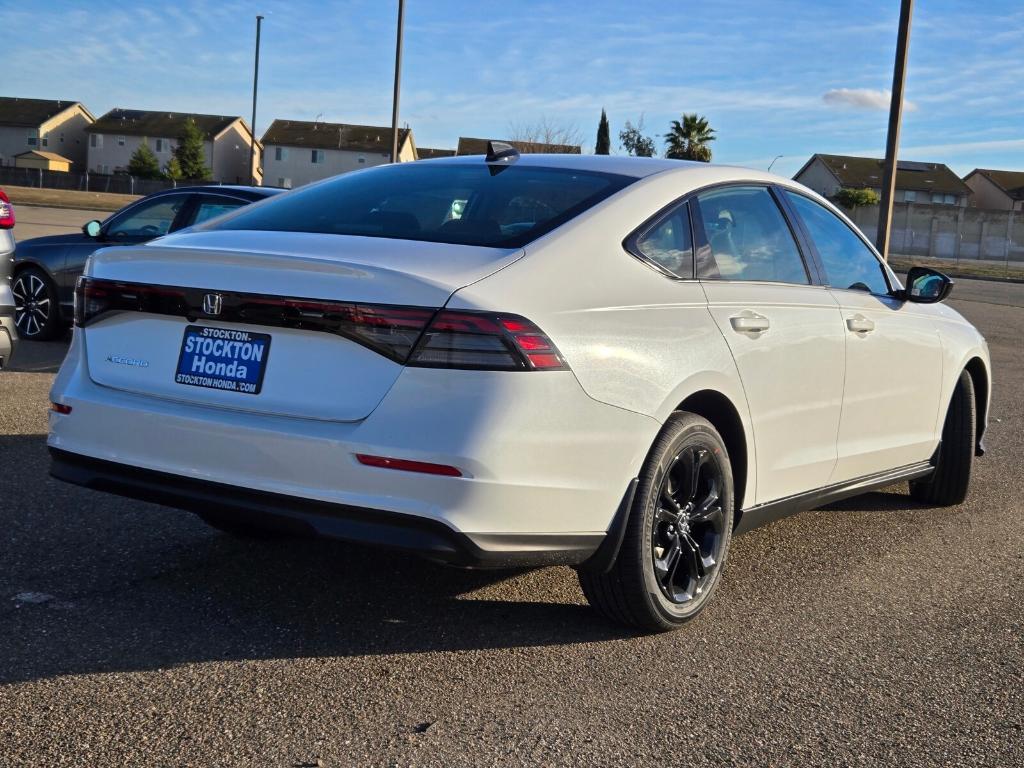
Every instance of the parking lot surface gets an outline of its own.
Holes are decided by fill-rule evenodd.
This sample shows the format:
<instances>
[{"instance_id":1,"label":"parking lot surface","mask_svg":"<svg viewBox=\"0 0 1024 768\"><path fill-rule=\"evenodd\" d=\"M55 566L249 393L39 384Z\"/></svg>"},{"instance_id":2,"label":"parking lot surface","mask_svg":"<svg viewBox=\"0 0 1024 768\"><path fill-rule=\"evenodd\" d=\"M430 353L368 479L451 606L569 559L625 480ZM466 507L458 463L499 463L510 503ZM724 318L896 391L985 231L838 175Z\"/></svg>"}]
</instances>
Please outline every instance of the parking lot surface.
<instances>
[{"instance_id":1,"label":"parking lot surface","mask_svg":"<svg viewBox=\"0 0 1024 768\"><path fill-rule=\"evenodd\" d=\"M1024 352L1024 288L970 281L951 303L987 334L994 362L995 392L986 458L978 460L971 497L960 507L936 510L911 503L903 485L781 521L735 540L720 593L701 617L674 634L638 637L606 622L586 607L571 569L557 568L511 572L470 572L447 569L389 552L314 541L258 542L237 540L207 528L190 514L69 487L48 478L45 444L47 391L64 344L23 344L18 372L0 373L0 765L189 765L200 766L487 765L1016 766L1024 764Z\"/></svg>"},{"instance_id":2,"label":"parking lot surface","mask_svg":"<svg viewBox=\"0 0 1024 768\"><path fill-rule=\"evenodd\" d=\"M94 219L103 220L110 216L110 211L19 205L16 209L16 221L15 234L18 241L27 240L31 238L59 234L75 234L81 231L81 227L87 222Z\"/></svg>"}]
</instances>

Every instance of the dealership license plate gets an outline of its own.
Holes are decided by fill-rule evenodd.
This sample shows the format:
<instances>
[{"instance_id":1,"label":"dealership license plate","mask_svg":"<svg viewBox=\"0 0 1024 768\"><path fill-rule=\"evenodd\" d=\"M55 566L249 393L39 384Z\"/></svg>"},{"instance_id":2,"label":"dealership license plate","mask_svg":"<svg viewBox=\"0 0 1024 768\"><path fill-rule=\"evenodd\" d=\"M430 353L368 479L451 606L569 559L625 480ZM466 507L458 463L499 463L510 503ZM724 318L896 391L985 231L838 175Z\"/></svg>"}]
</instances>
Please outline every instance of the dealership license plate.
<instances>
[{"instance_id":1,"label":"dealership license plate","mask_svg":"<svg viewBox=\"0 0 1024 768\"><path fill-rule=\"evenodd\" d=\"M259 394L266 368L271 339L270 335L239 330L194 326L186 326L182 343L175 380L179 384L252 394Z\"/></svg>"}]
</instances>

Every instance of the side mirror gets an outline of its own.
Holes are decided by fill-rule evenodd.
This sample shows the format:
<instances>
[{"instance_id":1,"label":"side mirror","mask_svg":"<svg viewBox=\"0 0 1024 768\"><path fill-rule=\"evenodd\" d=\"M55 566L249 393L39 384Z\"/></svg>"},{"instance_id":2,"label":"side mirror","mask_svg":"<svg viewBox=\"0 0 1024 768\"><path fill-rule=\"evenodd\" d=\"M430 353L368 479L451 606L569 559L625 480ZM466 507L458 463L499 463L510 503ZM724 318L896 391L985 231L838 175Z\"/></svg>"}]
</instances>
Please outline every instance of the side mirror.
<instances>
[{"instance_id":1,"label":"side mirror","mask_svg":"<svg viewBox=\"0 0 1024 768\"><path fill-rule=\"evenodd\" d=\"M84 225L82 229L84 234L92 238L99 238L102 231L102 225L100 221L96 220L91 220Z\"/></svg>"},{"instance_id":2,"label":"side mirror","mask_svg":"<svg viewBox=\"0 0 1024 768\"><path fill-rule=\"evenodd\" d=\"M907 301L918 303L936 303L945 300L949 295L953 287L954 283L948 276L936 270L921 266L915 266L910 269L907 275L907 286L904 290L902 298Z\"/></svg>"}]
</instances>

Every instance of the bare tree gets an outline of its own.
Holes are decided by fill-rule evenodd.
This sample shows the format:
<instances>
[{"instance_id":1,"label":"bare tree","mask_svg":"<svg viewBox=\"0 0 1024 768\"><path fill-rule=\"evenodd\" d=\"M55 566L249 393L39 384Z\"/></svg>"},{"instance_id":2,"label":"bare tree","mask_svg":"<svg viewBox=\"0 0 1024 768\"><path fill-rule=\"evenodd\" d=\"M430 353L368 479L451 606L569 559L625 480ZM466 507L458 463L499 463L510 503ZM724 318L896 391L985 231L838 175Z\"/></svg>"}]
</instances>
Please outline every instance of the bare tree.
<instances>
[{"instance_id":1,"label":"bare tree","mask_svg":"<svg viewBox=\"0 0 1024 768\"><path fill-rule=\"evenodd\" d=\"M543 116L534 123L514 122L509 125L509 140L523 153L560 153L570 151L579 152L583 141L583 134L576 125L560 125Z\"/></svg>"}]
</instances>

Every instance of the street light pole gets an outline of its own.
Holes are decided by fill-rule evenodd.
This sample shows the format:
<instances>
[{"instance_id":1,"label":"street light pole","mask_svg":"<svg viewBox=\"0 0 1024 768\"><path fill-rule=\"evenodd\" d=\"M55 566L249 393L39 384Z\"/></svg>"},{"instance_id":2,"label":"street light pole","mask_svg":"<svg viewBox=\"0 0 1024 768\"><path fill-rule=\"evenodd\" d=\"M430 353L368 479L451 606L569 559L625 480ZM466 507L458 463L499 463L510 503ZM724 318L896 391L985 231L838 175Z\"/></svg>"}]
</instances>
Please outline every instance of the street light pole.
<instances>
[{"instance_id":1,"label":"street light pole","mask_svg":"<svg viewBox=\"0 0 1024 768\"><path fill-rule=\"evenodd\" d=\"M785 156L780 154L780 155L775 156L771 162L770 163L767 169L767 172L770 172L772 167L776 161Z\"/></svg>"},{"instance_id":2,"label":"street light pole","mask_svg":"<svg viewBox=\"0 0 1024 768\"><path fill-rule=\"evenodd\" d=\"M255 154L256 136L256 121L257 97L260 45L261 23L264 18L262 15L256 15L256 34L252 110L252 121L250 126L252 133L251 138L249 159L250 181L251 185L256 186Z\"/></svg>"},{"instance_id":3,"label":"street light pole","mask_svg":"<svg viewBox=\"0 0 1024 768\"><path fill-rule=\"evenodd\" d=\"M399 108L400 85L404 18L404 0L398 0L398 13L395 66L392 120L392 140L391 163L398 162L399 140L398 118Z\"/></svg>"},{"instance_id":4,"label":"street light pole","mask_svg":"<svg viewBox=\"0 0 1024 768\"><path fill-rule=\"evenodd\" d=\"M888 261L890 244L893 206L897 171L897 158L903 106L903 97L909 48L909 39L914 0L902 0L895 60L883 178L876 245L884 260Z\"/></svg>"}]
</instances>

